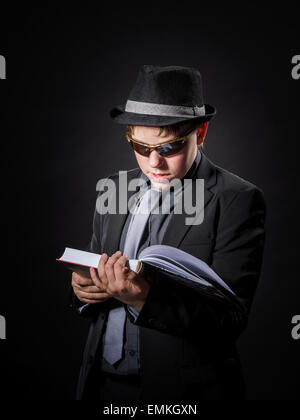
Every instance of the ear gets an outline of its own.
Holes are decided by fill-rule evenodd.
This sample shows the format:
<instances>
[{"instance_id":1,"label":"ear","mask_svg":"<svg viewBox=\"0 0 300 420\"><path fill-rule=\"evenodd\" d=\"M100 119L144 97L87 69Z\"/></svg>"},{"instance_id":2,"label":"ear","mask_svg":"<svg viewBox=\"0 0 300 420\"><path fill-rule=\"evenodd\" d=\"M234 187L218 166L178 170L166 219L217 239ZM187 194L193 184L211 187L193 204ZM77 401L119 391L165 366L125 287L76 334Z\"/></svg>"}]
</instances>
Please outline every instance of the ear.
<instances>
[{"instance_id":1,"label":"ear","mask_svg":"<svg viewBox=\"0 0 300 420\"><path fill-rule=\"evenodd\" d=\"M197 134L197 145L201 145L203 142L205 138L207 132L208 126L208 122L203 122L199 128L198 127Z\"/></svg>"}]
</instances>

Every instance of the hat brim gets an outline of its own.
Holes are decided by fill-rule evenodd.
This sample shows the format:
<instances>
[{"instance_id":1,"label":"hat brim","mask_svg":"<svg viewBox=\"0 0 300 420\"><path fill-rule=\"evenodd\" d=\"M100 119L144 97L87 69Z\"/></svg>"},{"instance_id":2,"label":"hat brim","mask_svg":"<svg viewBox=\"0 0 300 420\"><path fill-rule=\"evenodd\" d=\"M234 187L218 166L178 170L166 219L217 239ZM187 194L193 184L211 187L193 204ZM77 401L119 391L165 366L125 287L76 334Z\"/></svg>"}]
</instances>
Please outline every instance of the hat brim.
<instances>
[{"instance_id":1,"label":"hat brim","mask_svg":"<svg viewBox=\"0 0 300 420\"><path fill-rule=\"evenodd\" d=\"M210 120L216 113L216 109L212 106L204 103L205 109L205 115L201 116L189 117L177 117L142 114L133 113L125 111L125 105L121 105L111 110L110 113L111 118L116 122L120 124L131 125L154 126L163 126L170 125L183 122L194 121L205 122Z\"/></svg>"}]
</instances>

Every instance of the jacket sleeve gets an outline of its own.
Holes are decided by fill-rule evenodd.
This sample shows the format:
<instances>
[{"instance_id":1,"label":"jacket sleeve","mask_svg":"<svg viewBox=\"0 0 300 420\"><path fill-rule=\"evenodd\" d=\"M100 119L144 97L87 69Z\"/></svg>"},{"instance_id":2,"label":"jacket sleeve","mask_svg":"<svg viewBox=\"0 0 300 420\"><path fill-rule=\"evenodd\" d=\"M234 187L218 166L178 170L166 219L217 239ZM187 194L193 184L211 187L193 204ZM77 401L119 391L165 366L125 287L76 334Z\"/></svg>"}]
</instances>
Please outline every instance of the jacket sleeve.
<instances>
[{"instance_id":1,"label":"jacket sleeve","mask_svg":"<svg viewBox=\"0 0 300 420\"><path fill-rule=\"evenodd\" d=\"M81 316L86 317L92 317L98 314L100 308L103 303L86 304L80 301L74 293L71 285L70 288L70 307L74 310ZM101 225L100 216L95 207L93 219L93 231L91 239L88 245L84 251L100 254L101 252L100 239L101 229Z\"/></svg>"},{"instance_id":2,"label":"jacket sleeve","mask_svg":"<svg viewBox=\"0 0 300 420\"><path fill-rule=\"evenodd\" d=\"M235 194L220 216L212 259L211 267L234 291L244 310L240 311L227 307L220 303L211 300L184 286L169 282L164 278L160 281L152 284L145 303L135 323L138 325L156 329L173 335L182 335L200 328L204 332L214 331L214 334L224 335L228 338L237 338L247 324L247 317L258 281L261 267L265 232L264 228L265 214L265 204L262 192L255 187L250 187Z\"/></svg>"}]
</instances>

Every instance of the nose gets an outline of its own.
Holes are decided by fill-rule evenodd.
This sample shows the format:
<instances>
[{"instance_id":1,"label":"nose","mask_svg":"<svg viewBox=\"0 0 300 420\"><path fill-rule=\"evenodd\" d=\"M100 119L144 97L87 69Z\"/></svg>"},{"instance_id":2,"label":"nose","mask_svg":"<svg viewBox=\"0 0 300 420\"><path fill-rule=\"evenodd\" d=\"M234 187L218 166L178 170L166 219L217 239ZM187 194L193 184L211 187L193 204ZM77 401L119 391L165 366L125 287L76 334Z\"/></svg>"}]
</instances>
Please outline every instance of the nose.
<instances>
[{"instance_id":1,"label":"nose","mask_svg":"<svg viewBox=\"0 0 300 420\"><path fill-rule=\"evenodd\" d=\"M152 150L149 157L149 163L152 168L153 166L153 168L162 166L162 165L164 162L164 157L161 156L156 150Z\"/></svg>"}]
</instances>

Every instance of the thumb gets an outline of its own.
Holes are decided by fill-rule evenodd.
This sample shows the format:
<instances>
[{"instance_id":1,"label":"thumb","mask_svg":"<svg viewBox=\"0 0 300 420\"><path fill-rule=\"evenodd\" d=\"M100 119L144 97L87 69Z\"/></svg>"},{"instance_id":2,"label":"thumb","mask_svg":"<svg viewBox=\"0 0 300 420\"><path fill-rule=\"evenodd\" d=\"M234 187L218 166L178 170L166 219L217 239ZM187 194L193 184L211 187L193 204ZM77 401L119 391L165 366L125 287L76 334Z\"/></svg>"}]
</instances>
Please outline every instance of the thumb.
<instances>
[{"instance_id":1,"label":"thumb","mask_svg":"<svg viewBox=\"0 0 300 420\"><path fill-rule=\"evenodd\" d=\"M91 278L95 286L98 287L101 291L105 291L106 289L106 285L103 284L98 276L95 268L91 267L90 268L90 272Z\"/></svg>"}]
</instances>

